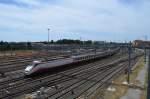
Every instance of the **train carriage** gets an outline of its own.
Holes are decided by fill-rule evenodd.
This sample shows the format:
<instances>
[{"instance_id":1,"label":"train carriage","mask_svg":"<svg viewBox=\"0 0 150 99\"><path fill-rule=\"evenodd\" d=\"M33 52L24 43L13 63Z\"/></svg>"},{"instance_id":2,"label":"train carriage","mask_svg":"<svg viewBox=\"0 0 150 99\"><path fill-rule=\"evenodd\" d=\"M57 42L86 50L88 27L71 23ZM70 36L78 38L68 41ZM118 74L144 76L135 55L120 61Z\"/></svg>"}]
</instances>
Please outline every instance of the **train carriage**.
<instances>
[{"instance_id":1,"label":"train carriage","mask_svg":"<svg viewBox=\"0 0 150 99\"><path fill-rule=\"evenodd\" d=\"M118 49L110 50L104 52L90 53L82 55L72 56L69 58L60 59L46 62L36 61L35 61L30 65L27 66L25 70L25 75L29 75L28 76L36 73L40 73L51 69L62 67L62 66L74 63L78 63L84 61L88 61L94 59L106 57L114 54L118 52L119 49L117 48Z\"/></svg>"}]
</instances>

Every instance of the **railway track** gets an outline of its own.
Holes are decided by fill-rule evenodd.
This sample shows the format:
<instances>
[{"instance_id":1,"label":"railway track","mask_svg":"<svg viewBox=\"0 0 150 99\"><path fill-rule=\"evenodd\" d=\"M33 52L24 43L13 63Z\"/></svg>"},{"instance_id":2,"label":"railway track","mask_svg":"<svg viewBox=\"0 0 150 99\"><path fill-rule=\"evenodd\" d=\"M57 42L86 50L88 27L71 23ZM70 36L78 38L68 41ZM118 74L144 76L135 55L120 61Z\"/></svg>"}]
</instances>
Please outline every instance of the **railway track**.
<instances>
[{"instance_id":1,"label":"railway track","mask_svg":"<svg viewBox=\"0 0 150 99\"><path fill-rule=\"evenodd\" d=\"M5 63L6 60L13 61L18 59L27 58L37 58L43 56L56 56L61 54L62 55L64 54L59 52L52 53L54 52L41 52L27 56L2 56L0 57L0 61L4 61ZM69 54L69 53L68 52L68 54Z\"/></svg>"},{"instance_id":2,"label":"railway track","mask_svg":"<svg viewBox=\"0 0 150 99\"><path fill-rule=\"evenodd\" d=\"M20 70L26 67L26 65L30 63L34 60L38 60L49 61L60 59L62 59L67 57L69 56L53 56L53 57L39 58L35 59L31 58L28 58L24 60L23 58L22 61L8 62L7 62L0 64L0 71L4 73L13 71Z\"/></svg>"},{"instance_id":3,"label":"railway track","mask_svg":"<svg viewBox=\"0 0 150 99\"><path fill-rule=\"evenodd\" d=\"M101 80L103 81L100 80L88 88L86 89L82 92L79 92L81 93L77 95L74 97L78 97L85 93L86 93L87 97L93 96L92 95L96 90L106 88L107 85L108 87L108 82L110 82L114 79L113 78L118 76L119 74L124 73L124 71L128 65L128 64L129 63L125 62L119 65L121 66L114 70L115 72L114 73L112 72L114 74L109 74L111 75L107 78L105 79L107 80ZM135 63L139 60L137 59L136 61L132 61L132 65L131 63L132 66L136 64Z\"/></svg>"},{"instance_id":4,"label":"railway track","mask_svg":"<svg viewBox=\"0 0 150 99\"><path fill-rule=\"evenodd\" d=\"M112 72L115 72L113 71L118 68L115 68L114 70L114 67L112 70L112 68L108 68L104 70L102 71L104 72L97 72L93 75L88 77L88 80L87 78L85 79L81 79L77 82L72 84L69 85L71 86L64 87L64 89L60 91L58 91L54 94L48 95L48 97L52 99L57 99L59 98L62 99L60 98L65 99L73 99L78 97L80 93L85 92L85 88L86 88L93 85L95 83L99 81L99 79L101 80L105 77ZM110 71L108 70L110 69Z\"/></svg>"},{"instance_id":5,"label":"railway track","mask_svg":"<svg viewBox=\"0 0 150 99\"><path fill-rule=\"evenodd\" d=\"M83 70L81 71L85 70L84 71L88 69L89 69L93 68L92 69L96 66L90 67L90 65L86 65L86 67L82 66L83 67L79 67L69 70L63 71L63 73L71 73L68 71L74 72L72 71L77 72L79 72L79 70ZM1 83L0 81L0 85L6 84L5 85L10 83L14 81L21 80L19 79L24 79L23 75L22 77L18 78L11 79L2 81ZM106 59L105 61L110 62L109 60L111 59ZM49 77L52 77L58 75L56 74L53 75ZM104 61L99 61L101 62L97 62L100 63L102 64ZM93 65L96 65L97 63L93 63ZM114 60L118 58L113 58ZM59 72L59 74L60 74L60 73ZM49 75L48 74L48 76L49 76ZM39 77L38 76L38 78L39 78Z\"/></svg>"},{"instance_id":6,"label":"railway track","mask_svg":"<svg viewBox=\"0 0 150 99\"><path fill-rule=\"evenodd\" d=\"M5 82L12 80L13 82L15 78L16 80L20 78L21 77L16 76L18 77L14 77L15 75L15 73L6 73L7 76L8 74L7 79L5 76L4 80L1 81L7 81ZM121 55L117 55L118 59L120 56ZM115 57L114 55L112 58ZM22 72L21 70L20 74ZM18 74L18 73L17 72L17 74ZM12 74L12 75L11 76L11 74ZM9 79L9 80L8 81L8 79Z\"/></svg>"},{"instance_id":7,"label":"railway track","mask_svg":"<svg viewBox=\"0 0 150 99\"><path fill-rule=\"evenodd\" d=\"M51 97L50 99L56 99L59 98L59 97L56 98L55 96L56 96L61 93L60 92L62 91L63 93L67 88L69 91L67 91L67 93L72 93L72 91L73 89L68 89L69 87L73 88L73 86L77 86L77 85L83 84L83 81L90 81L90 82L95 82L96 80L92 80L92 78L96 77L94 75L97 75L95 73L100 73L102 71L96 72L94 71L93 73L95 74L91 74L90 76L88 72L89 77L91 77L91 78L89 78L82 75L81 77L83 78L81 78L79 76L78 77L73 77L73 79L75 79L78 80L78 82L75 82L75 81L70 81L68 83L65 82L62 85L64 85L64 86L62 86L63 88L61 88L61 90L60 89L59 90L57 90L57 92L53 93L53 92L48 93L49 96L48 97ZM72 99L72 98L68 98L68 99ZM100 75L103 75L103 74L100 74ZM67 99L67 98L64 98L64 99ZM48 87L47 85L46 87ZM85 88L86 86L84 86ZM79 88L81 90L81 88ZM62 98L62 96L60 96ZM92 75L92 77L91 76ZM69 85L71 85L69 86ZM50 94L52 94L50 95ZM104 71L105 72L105 71ZM84 78L83 77L84 77ZM82 83L81 83L82 82ZM75 91L76 92L76 91ZM74 92L73 92L74 93ZM57 94L57 95L56 94ZM67 96L68 97L68 96Z\"/></svg>"},{"instance_id":8,"label":"railway track","mask_svg":"<svg viewBox=\"0 0 150 99\"><path fill-rule=\"evenodd\" d=\"M50 99L60 99L58 98L62 99L60 98L65 99L73 99L78 97L79 95L80 97L79 93L81 94L86 91L85 88L88 89L90 87L95 83L98 83L99 80L98 79L102 80L102 78L108 76L107 72L109 71L107 70L111 70L111 72L113 72L121 66L123 66L124 65L120 65L120 66L108 67L102 70L98 69L89 73L88 72L86 76L84 75L79 76L75 77L72 77L76 80L78 81L74 82L76 81L71 81L67 83L63 84L64 85L63 88L59 89L56 91L48 93L48 96L45 98L50 97ZM71 93L71 97L67 97L70 96ZM88 85L89 87L87 87ZM72 96L73 94L73 98Z\"/></svg>"},{"instance_id":9,"label":"railway track","mask_svg":"<svg viewBox=\"0 0 150 99\"><path fill-rule=\"evenodd\" d=\"M58 57L56 56L61 57L68 57L68 55L63 55L51 56L47 55L49 56L41 56L34 58L36 57L30 57L24 58L24 57L17 59L9 60L1 61L0 67L1 66L5 66L15 64L28 62L32 60L38 59L41 60L45 60L50 58L51 57Z\"/></svg>"},{"instance_id":10,"label":"railway track","mask_svg":"<svg viewBox=\"0 0 150 99\"><path fill-rule=\"evenodd\" d=\"M76 72L79 71L81 69L79 68L77 69L75 70L77 71L74 70L75 73ZM54 75L52 76L56 78L56 75ZM66 73L69 73L69 71L66 71ZM2 87L5 88L6 88L6 86ZM21 78L17 79L20 81L19 79ZM9 81L8 81L9 83L11 82ZM73 72L73 70L71 71L72 72ZM14 81L16 80L15 78ZM51 75L50 77L52 77ZM21 79L23 79L22 77ZM30 78L29 80L31 80ZM4 82L6 83L6 81ZM6 85L8 84L4 84ZM65 72L64 71L64 73L65 73ZM46 78L46 77L45 76L45 78ZM11 79L11 81L12 81L12 80ZM25 80L25 82L26 82L26 81ZM2 86L2 83L1 84Z\"/></svg>"},{"instance_id":11,"label":"railway track","mask_svg":"<svg viewBox=\"0 0 150 99\"><path fill-rule=\"evenodd\" d=\"M87 65L86 66L78 67L68 70L64 71L64 73L65 73L72 70L77 71L81 70L79 71L83 70L86 70L87 68L90 69L91 67ZM106 61L109 62L110 59L110 63L111 62L110 58L112 58L114 60L118 59L119 57L120 59L120 55L114 55L116 56L111 56L111 57L103 60L100 60L99 63L102 63ZM12 81L16 81L20 78L23 78L23 76L20 76L20 77L9 79L5 79L7 80L0 81L1 86L3 82L7 83L8 81L10 83ZM96 63L93 63L94 66ZM94 68L93 66L92 68ZM54 74L54 76L55 76L55 75Z\"/></svg>"},{"instance_id":12,"label":"railway track","mask_svg":"<svg viewBox=\"0 0 150 99\"><path fill-rule=\"evenodd\" d=\"M31 56L16 56L2 57L1 56L0 61L4 63L5 62L10 61L8 62L13 62L18 61L22 59L35 58L37 58L43 56L50 56L48 55L33 55ZM51 55L54 56L56 55Z\"/></svg>"},{"instance_id":13,"label":"railway track","mask_svg":"<svg viewBox=\"0 0 150 99\"><path fill-rule=\"evenodd\" d=\"M31 79L26 80L24 79L26 81L23 81L24 82L28 81L28 83L22 83L22 81L22 79L20 83L21 84L17 83L17 86L12 84L12 86L4 86L4 83L2 88L2 85L1 87L0 94L1 92L0 97L2 98L7 97L7 98L11 96L16 96L20 95L24 93L28 93L34 91L38 88L39 88L44 85L51 85L49 86L56 85L57 83L59 84L64 82L69 81L74 78L70 78L76 75L82 74L82 76L85 75L89 74L93 75L90 73L87 72L91 72L92 70L94 74L98 68L99 65L100 67L100 63L96 63L94 64L90 64L88 65L89 67L92 66L94 66L95 65L95 70L94 72L93 69L92 68L92 67L91 68L91 70L87 68L87 70L83 70L83 72L79 71L79 69L81 70L81 68L75 69L77 70L72 69L72 72L71 69L69 74L69 71L64 71L63 73L57 74L57 77L53 75L53 79L51 75L47 77L42 78L30 81ZM12 93L7 94L6 91L10 91ZM100 70L101 71L102 71L102 67L100 68L99 66ZM107 63L109 63L107 62L105 63L103 63L103 65ZM67 76L65 75L69 75L69 77ZM110 61L112 61L111 59ZM34 82L34 86L33 84ZM5 85L7 85L6 83ZM104 71L104 68L103 69ZM52 79L49 79L50 78Z\"/></svg>"}]
</instances>

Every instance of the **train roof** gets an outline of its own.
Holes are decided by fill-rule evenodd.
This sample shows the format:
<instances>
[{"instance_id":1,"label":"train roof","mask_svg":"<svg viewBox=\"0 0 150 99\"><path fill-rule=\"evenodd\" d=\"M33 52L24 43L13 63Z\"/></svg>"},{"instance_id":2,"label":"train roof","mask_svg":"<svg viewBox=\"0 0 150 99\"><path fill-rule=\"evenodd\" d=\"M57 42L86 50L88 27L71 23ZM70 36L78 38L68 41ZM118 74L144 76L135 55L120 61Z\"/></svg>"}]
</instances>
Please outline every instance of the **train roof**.
<instances>
[{"instance_id":1,"label":"train roof","mask_svg":"<svg viewBox=\"0 0 150 99\"><path fill-rule=\"evenodd\" d=\"M74 56L76 55L72 56L72 58L76 58L89 56L95 55L95 53L94 52L90 52L92 53L88 53L79 55ZM96 52L96 54L99 54L104 52Z\"/></svg>"},{"instance_id":2,"label":"train roof","mask_svg":"<svg viewBox=\"0 0 150 99\"><path fill-rule=\"evenodd\" d=\"M50 65L47 67L51 68L49 67L53 68L51 67L57 67L58 66L67 64L72 62L74 60L71 58L65 58L67 59L62 59L56 60L45 62L40 63L42 66L43 64L47 65L45 64Z\"/></svg>"},{"instance_id":3,"label":"train roof","mask_svg":"<svg viewBox=\"0 0 150 99\"><path fill-rule=\"evenodd\" d=\"M38 64L42 62L41 60L36 60L32 62L36 64L37 63Z\"/></svg>"},{"instance_id":4,"label":"train roof","mask_svg":"<svg viewBox=\"0 0 150 99\"><path fill-rule=\"evenodd\" d=\"M61 59L49 61L41 62L43 61L33 61L33 63L38 64L43 64L52 63L56 63L56 64L63 61L63 62L67 62L68 60L72 60L72 58L63 58L65 59Z\"/></svg>"}]
</instances>

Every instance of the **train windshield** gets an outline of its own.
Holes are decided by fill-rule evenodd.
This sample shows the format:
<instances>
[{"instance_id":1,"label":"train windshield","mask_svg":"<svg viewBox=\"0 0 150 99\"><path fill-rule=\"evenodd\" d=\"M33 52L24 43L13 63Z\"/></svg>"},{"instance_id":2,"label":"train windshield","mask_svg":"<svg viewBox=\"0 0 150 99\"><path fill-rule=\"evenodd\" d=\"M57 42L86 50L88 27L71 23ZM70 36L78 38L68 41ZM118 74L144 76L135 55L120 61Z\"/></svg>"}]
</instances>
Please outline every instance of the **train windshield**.
<instances>
[{"instance_id":1,"label":"train windshield","mask_svg":"<svg viewBox=\"0 0 150 99\"><path fill-rule=\"evenodd\" d=\"M32 66L35 67L42 62L40 61L33 61Z\"/></svg>"},{"instance_id":2,"label":"train windshield","mask_svg":"<svg viewBox=\"0 0 150 99\"><path fill-rule=\"evenodd\" d=\"M33 63L32 66L35 67L40 63Z\"/></svg>"},{"instance_id":3,"label":"train windshield","mask_svg":"<svg viewBox=\"0 0 150 99\"><path fill-rule=\"evenodd\" d=\"M39 64L41 63L38 61L33 61L33 63L27 66L25 70L26 72L27 70L27 72L31 70Z\"/></svg>"}]
</instances>

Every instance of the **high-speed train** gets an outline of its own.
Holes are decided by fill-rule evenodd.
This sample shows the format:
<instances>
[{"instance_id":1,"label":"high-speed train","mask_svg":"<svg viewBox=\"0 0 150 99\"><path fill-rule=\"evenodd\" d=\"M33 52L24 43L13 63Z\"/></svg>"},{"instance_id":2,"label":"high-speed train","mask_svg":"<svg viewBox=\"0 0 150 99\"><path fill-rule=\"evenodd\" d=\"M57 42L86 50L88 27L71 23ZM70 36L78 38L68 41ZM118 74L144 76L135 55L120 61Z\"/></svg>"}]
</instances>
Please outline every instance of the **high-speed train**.
<instances>
[{"instance_id":1,"label":"high-speed train","mask_svg":"<svg viewBox=\"0 0 150 99\"><path fill-rule=\"evenodd\" d=\"M67 65L80 62L85 61L86 61L90 60L104 57L112 55L118 52L119 48L113 50L109 50L104 52L90 53L82 55L72 56L68 58L64 58L56 60L44 62L40 61L33 61L33 63L28 65L25 69L25 76L29 76L37 73L41 73L45 71L49 71L48 70L56 68Z\"/></svg>"}]
</instances>

